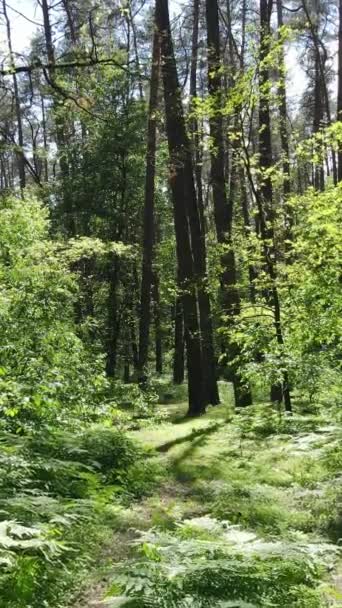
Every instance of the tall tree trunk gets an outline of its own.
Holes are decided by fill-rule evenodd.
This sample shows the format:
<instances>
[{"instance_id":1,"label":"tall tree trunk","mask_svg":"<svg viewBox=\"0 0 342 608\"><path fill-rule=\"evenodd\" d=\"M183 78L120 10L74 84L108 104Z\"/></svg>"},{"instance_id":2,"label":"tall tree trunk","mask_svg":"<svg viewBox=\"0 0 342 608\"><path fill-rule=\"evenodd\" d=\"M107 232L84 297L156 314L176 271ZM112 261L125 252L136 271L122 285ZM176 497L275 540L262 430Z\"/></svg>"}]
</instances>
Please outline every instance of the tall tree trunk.
<instances>
[{"instance_id":1,"label":"tall tree trunk","mask_svg":"<svg viewBox=\"0 0 342 608\"><path fill-rule=\"evenodd\" d=\"M139 94L141 101L144 97L142 79L140 67L140 61L138 47L137 33L136 26L132 10L131 0L129 0L128 5L128 14L132 30L133 44L135 59L137 74Z\"/></svg>"},{"instance_id":2,"label":"tall tree trunk","mask_svg":"<svg viewBox=\"0 0 342 608\"><path fill-rule=\"evenodd\" d=\"M222 256L221 262L223 268L221 279L222 300L224 311L228 318L228 331L233 327L234 319L240 312L240 299L236 283L236 270L235 257L232 245L233 199L228 200L225 181L225 155L223 135L223 122L220 99L222 93L221 89L222 85L220 72L221 66L221 59L218 6L217 0L206 0L207 37L208 51L208 84L209 92L216 105L210 119L210 135L212 140L213 150L211 154L211 177L214 207L215 222L218 242L226 249ZM229 379L233 382L236 404L238 406L245 406L251 404L251 393L243 382L241 377L233 362L239 351L237 344L233 340L228 339L227 352Z\"/></svg>"},{"instance_id":3,"label":"tall tree trunk","mask_svg":"<svg viewBox=\"0 0 342 608\"><path fill-rule=\"evenodd\" d=\"M170 180L173 202L175 226L179 284L184 314L185 338L187 349L187 360L189 399L189 415L200 415L205 412L207 402L201 341L201 332L198 311L198 303L196 289L197 277L194 263L195 251L200 242L193 240L189 224L195 219L200 226L198 213L196 193L194 181L191 147L186 131L181 95L171 35L168 5L168 0L156 0L156 23L161 36L162 67L166 118L166 127L170 159Z\"/></svg>"},{"instance_id":4,"label":"tall tree trunk","mask_svg":"<svg viewBox=\"0 0 342 608\"><path fill-rule=\"evenodd\" d=\"M183 316L182 301L180 296L177 296L174 309L174 345L173 368L173 382L176 384L182 384L184 380L184 321Z\"/></svg>"},{"instance_id":5,"label":"tall tree trunk","mask_svg":"<svg viewBox=\"0 0 342 608\"><path fill-rule=\"evenodd\" d=\"M109 292L107 301L108 305L108 316L107 325L106 346L107 355L106 368L106 372L109 377L114 377L117 364L117 349L119 328L118 317L118 309L117 292L119 277L119 260L114 256L109 273Z\"/></svg>"},{"instance_id":6,"label":"tall tree trunk","mask_svg":"<svg viewBox=\"0 0 342 608\"><path fill-rule=\"evenodd\" d=\"M195 166L195 177L197 189L197 201L200 225L193 228L197 231L201 231L202 235L199 237L203 242L199 244L200 258L197 265L195 256L195 263L199 276L198 293L203 356L205 369L205 381L207 389L207 398L209 403L216 405L219 403L219 397L216 374L216 367L211 306L207 284L207 267L205 248L205 231L204 208L202 185L202 175L200 149L200 142L198 130L198 122L195 111L194 102L197 96L197 74L198 52L199 11L200 5L199 0L194 0L193 11L193 26L191 67L190 76L190 109L193 113L190 122L190 128L193 147L193 159ZM192 230L192 223L189 228Z\"/></svg>"},{"instance_id":7,"label":"tall tree trunk","mask_svg":"<svg viewBox=\"0 0 342 608\"><path fill-rule=\"evenodd\" d=\"M43 94L41 94L41 100L42 122L43 141L44 151L44 157L43 161L44 171L44 181L47 183L49 179L48 160L48 144L47 133L46 112L44 98Z\"/></svg>"},{"instance_id":8,"label":"tall tree trunk","mask_svg":"<svg viewBox=\"0 0 342 608\"><path fill-rule=\"evenodd\" d=\"M197 78L198 56L198 42L199 26L200 4L200 0L193 0L193 24L191 50L190 84L190 111L191 113L190 128L192 140L194 161L195 165L195 175L197 194L198 204L201 220L202 230L205 231L204 218L204 205L203 196L202 173L202 160L200 150L200 143L198 119L196 115L194 101L197 97Z\"/></svg>"},{"instance_id":9,"label":"tall tree trunk","mask_svg":"<svg viewBox=\"0 0 342 608\"><path fill-rule=\"evenodd\" d=\"M302 0L303 10L308 23L315 52L315 73L315 101L319 91L316 92L316 82L317 84L317 90L319 87L322 100L319 100L322 108L325 106L328 127L332 124L329 93L326 78L326 72L325 68L327 59L327 51L319 35L317 22L313 21L307 4L307 0ZM331 153L334 185L336 185L338 179L336 157L335 150L332 148ZM322 172L324 178L324 171L322 165Z\"/></svg>"},{"instance_id":10,"label":"tall tree trunk","mask_svg":"<svg viewBox=\"0 0 342 608\"><path fill-rule=\"evenodd\" d=\"M153 277L153 310L154 316L155 338L155 365L156 373L160 375L163 373L162 341L161 315L160 304L159 281L158 273L154 272Z\"/></svg>"},{"instance_id":11,"label":"tall tree trunk","mask_svg":"<svg viewBox=\"0 0 342 608\"><path fill-rule=\"evenodd\" d=\"M155 236L154 232L155 220L154 216L155 200L155 172L156 138L159 81L160 67L160 37L157 28L154 33L153 46L151 79L150 90L149 113L147 135L146 168L144 212L143 231L143 250L142 271L139 326L139 343L138 374L143 374L147 366L149 341L151 318L151 293L153 277L153 253Z\"/></svg>"},{"instance_id":12,"label":"tall tree trunk","mask_svg":"<svg viewBox=\"0 0 342 608\"><path fill-rule=\"evenodd\" d=\"M258 215L266 271L269 277L271 286L268 290L268 299L273 308L274 316L274 323L277 343L282 350L284 346L284 340L281 320L280 301L276 281L277 277L276 262L276 256L274 244L274 226L273 189L271 177L269 171L273 164L271 132L270 104L268 91L269 71L267 65L267 59L270 49L271 26L270 25L273 0L260 0L260 48L259 93L260 98L259 107L259 145L260 167L262 174L257 195ZM286 411L292 412L288 372L283 373L284 380L281 385L273 385L271 391L271 400L278 403L284 399Z\"/></svg>"},{"instance_id":13,"label":"tall tree trunk","mask_svg":"<svg viewBox=\"0 0 342 608\"><path fill-rule=\"evenodd\" d=\"M286 240L290 240L292 236L292 226L293 224L292 211L287 202L288 198L291 193L290 157L289 135L288 131L286 81L285 56L283 44L281 44L280 51L280 68L278 88L280 128L280 136L282 151L283 185L285 224L285 236ZM283 18L283 11L282 0L276 0L277 4L277 11L278 29L281 36L281 29L284 25Z\"/></svg>"},{"instance_id":14,"label":"tall tree trunk","mask_svg":"<svg viewBox=\"0 0 342 608\"><path fill-rule=\"evenodd\" d=\"M67 149L65 135L65 121L60 111L61 110L56 91L55 59L55 55L50 18L49 6L47 0L41 0L41 6L43 15L43 19L45 40L49 69L45 72L45 76L49 83L52 89L53 101L53 110L56 134L56 142L59 159L59 164L63 187L63 210L65 215L64 226L69 235L76 235L76 224L75 213L69 181L69 165L67 155Z\"/></svg>"},{"instance_id":15,"label":"tall tree trunk","mask_svg":"<svg viewBox=\"0 0 342 608\"><path fill-rule=\"evenodd\" d=\"M338 44L338 87L337 110L337 120L342 121L342 0L339 0L339 21ZM341 181L342 179L342 145L340 144L338 152L338 180Z\"/></svg>"},{"instance_id":16,"label":"tall tree trunk","mask_svg":"<svg viewBox=\"0 0 342 608\"><path fill-rule=\"evenodd\" d=\"M322 102L322 93L321 72L319 66L319 61L316 55L315 61L314 100L313 132L315 135L321 130L324 117ZM318 190L324 191L325 185L324 169L323 154L322 155L322 161L318 164L314 166L314 187Z\"/></svg>"},{"instance_id":17,"label":"tall tree trunk","mask_svg":"<svg viewBox=\"0 0 342 608\"><path fill-rule=\"evenodd\" d=\"M16 153L20 187L22 191L25 187L26 183L24 149L24 141L20 101L18 81L16 73L13 73L13 77L14 99L16 116L18 135L18 143L19 149ZM7 41L11 65L11 67L15 65L12 40L11 26L7 11L6 0L3 0L2 5L4 18L6 23Z\"/></svg>"}]
</instances>

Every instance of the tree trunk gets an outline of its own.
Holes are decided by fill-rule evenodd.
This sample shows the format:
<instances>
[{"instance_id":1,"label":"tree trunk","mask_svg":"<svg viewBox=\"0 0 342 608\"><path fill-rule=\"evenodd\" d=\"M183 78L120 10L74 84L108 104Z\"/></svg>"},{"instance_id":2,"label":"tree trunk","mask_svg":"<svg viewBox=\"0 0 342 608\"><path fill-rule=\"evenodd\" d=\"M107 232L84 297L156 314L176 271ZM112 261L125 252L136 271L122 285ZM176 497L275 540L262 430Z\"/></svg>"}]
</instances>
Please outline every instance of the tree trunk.
<instances>
[{"instance_id":1,"label":"tree trunk","mask_svg":"<svg viewBox=\"0 0 342 608\"><path fill-rule=\"evenodd\" d=\"M195 174L197 194L198 204L201 221L202 231L205 231L204 216L203 186L202 183L202 160L200 150L200 146L199 127L197 117L195 111L194 101L197 97L197 77L198 55L198 38L199 28L200 0L193 0L193 19L192 42L191 57L190 80L190 87L189 91L190 97L190 112L192 113L190 123L190 127L193 149L193 154L195 166Z\"/></svg>"},{"instance_id":2,"label":"tree trunk","mask_svg":"<svg viewBox=\"0 0 342 608\"><path fill-rule=\"evenodd\" d=\"M50 18L48 0L41 0L41 4L43 16L44 30L46 49L49 67L49 71L45 71L45 77L48 81L53 91L53 109L56 134L56 142L58 154L61 177L63 184L63 209L65 216L64 221L64 225L68 234L72 236L76 234L76 224L75 213L69 181L69 165L67 155L67 148L65 138L65 121L60 111L60 105L56 96L55 85L56 81L54 68L55 62L55 55Z\"/></svg>"},{"instance_id":3,"label":"tree trunk","mask_svg":"<svg viewBox=\"0 0 342 608\"><path fill-rule=\"evenodd\" d=\"M184 327L187 350L187 360L189 399L189 415L193 416L200 415L205 412L207 402L201 341L201 332L198 311L198 303L196 289L197 278L194 264L195 251L199 244L190 237L189 225L194 218L192 214L198 212L196 193L194 182L191 146L186 131L183 109L171 34L168 5L168 0L156 0L156 22L161 38L162 67L166 118L166 127L170 159L170 180L173 202L175 226L179 284L184 314Z\"/></svg>"},{"instance_id":4,"label":"tree trunk","mask_svg":"<svg viewBox=\"0 0 342 608\"><path fill-rule=\"evenodd\" d=\"M159 279L157 273L153 273L153 309L154 315L155 337L155 365L156 373L160 375L163 373L162 343L161 317L160 304L159 283Z\"/></svg>"},{"instance_id":5,"label":"tree trunk","mask_svg":"<svg viewBox=\"0 0 342 608\"><path fill-rule=\"evenodd\" d=\"M324 115L323 106L324 103L328 127L332 124L330 105L329 93L327 84L325 67L328 58L326 49L320 37L319 36L317 23L312 20L306 0L302 0L303 9L308 23L315 52L315 102L321 106L322 119ZM331 153L332 161L333 179L335 186L338 178L335 150L332 148ZM321 173L317 178L320 189L324 188L324 175L323 162L321 167L319 167ZM316 114L316 108L313 113ZM317 109L317 114L320 112Z\"/></svg>"},{"instance_id":6,"label":"tree trunk","mask_svg":"<svg viewBox=\"0 0 342 608\"><path fill-rule=\"evenodd\" d=\"M205 370L205 381L207 389L207 401L216 406L219 402L219 397L216 374L216 366L211 306L207 285L207 267L205 247L205 230L204 209L202 185L202 176L200 152L200 143L198 131L198 121L195 114L194 101L197 96L197 74L198 52L199 8L199 0L194 0L193 14L192 56L191 61L190 84L190 109L193 113L190 122L190 129L193 147L193 161L195 165L195 175L197 191L197 201L200 225L198 227L198 221L191 223L190 228L192 232L192 238L199 242L198 250L199 256L198 260L194 255L195 260L196 270L199 276L198 287L198 295L202 341L203 359ZM197 236L200 231L201 235Z\"/></svg>"},{"instance_id":7,"label":"tree trunk","mask_svg":"<svg viewBox=\"0 0 342 608\"><path fill-rule=\"evenodd\" d=\"M220 72L221 60L218 5L216 0L206 0L207 37L208 53L208 84L209 92L216 105L210 120L210 135L212 140L213 150L211 154L211 177L214 207L215 222L218 242L225 248L221 261L223 269L221 277L222 300L224 311L228 319L228 332L233 327L235 316L240 313L240 299L236 284L236 272L235 257L232 245L233 197L228 200L225 181L225 155L223 135L223 122L220 99L222 85ZM227 354L229 378L233 383L236 402L236 406L245 406L251 404L251 393L244 383L233 361L239 353L239 347L228 338Z\"/></svg>"},{"instance_id":8,"label":"tree trunk","mask_svg":"<svg viewBox=\"0 0 342 608\"><path fill-rule=\"evenodd\" d=\"M16 73L13 73L14 98L18 135L18 143L19 149L16 153L20 187L22 191L26 185L24 150L24 141L22 121L20 102L19 89L17 77ZM12 42L11 26L7 11L6 0L3 0L2 6L4 18L6 23L7 41L11 65L13 67L15 63Z\"/></svg>"},{"instance_id":9,"label":"tree trunk","mask_svg":"<svg viewBox=\"0 0 342 608\"><path fill-rule=\"evenodd\" d=\"M322 104L322 95L321 76L321 72L319 68L319 61L316 56L315 63L315 70L314 93L314 105L313 128L313 133L316 134L321 130L324 116ZM324 168L323 159L321 163L314 166L314 187L318 190L324 191L325 185Z\"/></svg>"},{"instance_id":10,"label":"tree trunk","mask_svg":"<svg viewBox=\"0 0 342 608\"><path fill-rule=\"evenodd\" d=\"M339 0L339 22L338 45L338 88L337 111L337 120L342 121L342 0ZM338 181L342 181L342 145L340 144L338 152Z\"/></svg>"},{"instance_id":11,"label":"tree trunk","mask_svg":"<svg viewBox=\"0 0 342 608\"><path fill-rule=\"evenodd\" d=\"M107 336L106 337L107 351L106 372L109 377L114 377L117 363L117 349L119 328L118 319L117 289L119 277L119 261L114 257L109 274L109 280L108 309Z\"/></svg>"},{"instance_id":12,"label":"tree trunk","mask_svg":"<svg viewBox=\"0 0 342 608\"><path fill-rule=\"evenodd\" d=\"M173 382L176 384L182 384L184 380L184 325L182 304L181 297L177 296L175 304L174 324L174 346L173 369Z\"/></svg>"},{"instance_id":13,"label":"tree trunk","mask_svg":"<svg viewBox=\"0 0 342 608\"><path fill-rule=\"evenodd\" d=\"M271 287L267 289L267 298L273 309L277 344L283 349L284 344L279 296L276 284L277 275L276 266L276 256L274 244L274 225L273 190L272 182L269 170L273 165L271 131L270 106L267 84L269 80L269 71L267 65L267 59L270 49L272 0L260 0L260 59L259 82L259 148L261 179L257 195L258 217L266 271L270 279ZM280 402L284 399L286 411L291 412L291 398L287 371L284 371L282 385L274 384L271 389L271 401Z\"/></svg>"},{"instance_id":14,"label":"tree trunk","mask_svg":"<svg viewBox=\"0 0 342 608\"><path fill-rule=\"evenodd\" d=\"M285 224L285 236L286 240L291 240L292 236L292 228L293 224L292 211L287 202L288 198L291 193L290 156L289 136L287 124L288 123L287 112L286 77L284 48L281 44L280 51L280 69L278 89L280 128L280 136L282 151L283 185ZM283 19L283 11L282 0L277 0L277 9L278 29L280 31L284 24Z\"/></svg>"},{"instance_id":15,"label":"tree trunk","mask_svg":"<svg viewBox=\"0 0 342 608\"><path fill-rule=\"evenodd\" d=\"M143 250L142 271L139 326L139 347L138 370L138 374L145 374L147 365L151 317L151 294L153 275L153 253L155 236L154 231L155 217L154 219L155 196L155 167L156 145L156 129L157 117L159 80L160 68L160 39L157 29L154 34L150 91L149 112L147 135L146 168L144 213L143 234Z\"/></svg>"}]
</instances>

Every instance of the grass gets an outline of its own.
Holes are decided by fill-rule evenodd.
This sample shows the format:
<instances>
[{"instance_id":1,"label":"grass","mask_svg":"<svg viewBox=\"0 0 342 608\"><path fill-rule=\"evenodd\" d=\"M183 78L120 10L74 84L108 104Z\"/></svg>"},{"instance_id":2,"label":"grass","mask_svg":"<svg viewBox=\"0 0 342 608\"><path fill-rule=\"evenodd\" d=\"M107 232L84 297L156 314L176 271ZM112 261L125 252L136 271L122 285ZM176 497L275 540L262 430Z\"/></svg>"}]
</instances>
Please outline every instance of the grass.
<instances>
[{"instance_id":1,"label":"grass","mask_svg":"<svg viewBox=\"0 0 342 608\"><path fill-rule=\"evenodd\" d=\"M317 592L301 583L305 599L302 604L296 599L281 602L285 606L342 606L342 570L337 561L338 547L342 537L342 491L340 481L342 461L342 423L331 421L332 412L297 415L290 419L279 415L266 405L257 405L235 414L232 409L230 388L222 384L223 404L209 409L206 415L197 419L186 419L186 401L160 405L168 418L154 427L149 426L130 432L130 436L143 446L156 451L161 468L166 472L164 480L152 494L126 511L122 510L118 542L123 531L134 530L133 539L151 529L177 538L180 544L192 539L196 542L209 542L212 536L208 522L220 522L234 536L250 535L263 545L273 547L275 543L284 543L290 553L298 550L330 555L329 567L332 572L317 575L326 585L317 601ZM196 529L197 518L204 518L207 527ZM113 567L113 555L107 560ZM81 603L79 608L85 608L89 604ZM216 538L222 538L221 528ZM128 572L132 566L129 560L127 566ZM126 548L127 560L131 549ZM269 605L265 599L261 606ZM289 581L289 598L291 586Z\"/></svg>"}]
</instances>

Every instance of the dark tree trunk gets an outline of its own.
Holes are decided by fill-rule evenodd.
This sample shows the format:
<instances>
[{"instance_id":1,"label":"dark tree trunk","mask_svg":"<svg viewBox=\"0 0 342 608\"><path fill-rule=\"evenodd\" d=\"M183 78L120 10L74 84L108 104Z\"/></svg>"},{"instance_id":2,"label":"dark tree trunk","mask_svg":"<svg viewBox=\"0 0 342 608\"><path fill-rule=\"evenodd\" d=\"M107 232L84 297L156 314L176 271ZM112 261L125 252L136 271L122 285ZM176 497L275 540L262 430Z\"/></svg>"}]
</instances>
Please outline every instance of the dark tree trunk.
<instances>
[{"instance_id":1,"label":"dark tree trunk","mask_svg":"<svg viewBox=\"0 0 342 608\"><path fill-rule=\"evenodd\" d=\"M259 105L259 145L260 167L262 174L257 195L258 217L266 271L270 279L271 287L267 289L267 298L273 309L274 315L274 323L277 342L281 349L284 345L279 296L276 284L277 275L276 266L276 256L274 244L274 220L273 197L273 188L269 170L273 165L272 151L271 128L269 95L267 85L269 78L269 73L266 60L270 50L270 44L271 28L270 23L273 2L268 0L260 0L260 56L259 89L260 100ZM291 400L288 374L286 370L283 375L284 379L282 385L274 384L271 389L271 401L278 402L284 401L286 411L291 412Z\"/></svg>"},{"instance_id":2,"label":"dark tree trunk","mask_svg":"<svg viewBox=\"0 0 342 608\"><path fill-rule=\"evenodd\" d=\"M321 130L323 123L324 115L322 103L322 95L321 72L319 66L319 61L316 55L315 64L314 96L314 105L313 128L313 133L316 134ZM322 162L314 167L314 187L318 190L324 191L325 186L324 169L323 159Z\"/></svg>"},{"instance_id":3,"label":"dark tree trunk","mask_svg":"<svg viewBox=\"0 0 342 608\"><path fill-rule=\"evenodd\" d=\"M117 290L119 278L119 263L116 257L113 261L109 274L108 314L107 329L106 339L107 351L106 372L109 377L114 377L117 364L117 349L119 328L118 317L118 311Z\"/></svg>"},{"instance_id":4,"label":"dark tree trunk","mask_svg":"<svg viewBox=\"0 0 342 608\"><path fill-rule=\"evenodd\" d=\"M190 123L190 127L193 149L193 154L195 166L195 174L198 204L201 221L202 231L205 231L204 216L203 186L202 183L202 160L200 150L200 143L198 119L197 119L193 102L197 97L197 77L198 55L198 40L199 28L200 0L193 0L193 20L192 43L191 57L190 80L190 112L192 113Z\"/></svg>"},{"instance_id":5,"label":"dark tree trunk","mask_svg":"<svg viewBox=\"0 0 342 608\"><path fill-rule=\"evenodd\" d=\"M287 106L286 84L285 67L285 57L283 44L280 49L280 69L278 90L279 104L280 132L281 145L282 149L283 187L284 202L285 222L285 238L290 241L292 237L292 228L293 224L292 211L286 201L291 193L290 156L290 151L288 127ZM282 0L277 0L277 12L278 26L279 30L284 26Z\"/></svg>"},{"instance_id":6,"label":"dark tree trunk","mask_svg":"<svg viewBox=\"0 0 342 608\"><path fill-rule=\"evenodd\" d=\"M337 110L337 120L342 121L342 0L339 0L339 22L338 45L338 87ZM338 152L338 180L341 181L342 179L342 146L340 145Z\"/></svg>"},{"instance_id":7,"label":"dark tree trunk","mask_svg":"<svg viewBox=\"0 0 342 608\"><path fill-rule=\"evenodd\" d=\"M177 296L174 309L175 310L174 317L174 328L175 326L174 335L174 346L173 369L173 382L176 384L182 384L184 381L184 352L185 348L184 341L184 327L183 312L181 298Z\"/></svg>"},{"instance_id":8,"label":"dark tree trunk","mask_svg":"<svg viewBox=\"0 0 342 608\"><path fill-rule=\"evenodd\" d=\"M155 167L156 145L156 123L157 119L156 115L158 104L158 97L160 66L160 39L157 29L154 34L150 91L149 113L147 135L146 168L144 213L143 234L143 250L142 271L139 326L139 346L138 369L138 374L144 374L147 366L149 341L151 318L151 294L153 275L153 253L155 236L154 231L155 220L154 216L155 200Z\"/></svg>"},{"instance_id":9,"label":"dark tree trunk","mask_svg":"<svg viewBox=\"0 0 342 608\"><path fill-rule=\"evenodd\" d=\"M194 264L194 260L199 243L190 236L189 224L194 220L200 225L197 204L196 192L194 183L191 145L186 132L183 109L171 34L168 6L168 0L156 0L156 23L161 36L162 66L166 120L166 127L170 159L170 180L173 202L175 226L179 284L184 314L185 339L187 348L187 361L189 396L189 416L200 415L205 412L207 400L201 342L201 332L198 311L198 303L196 291L197 276Z\"/></svg>"},{"instance_id":10,"label":"dark tree trunk","mask_svg":"<svg viewBox=\"0 0 342 608\"><path fill-rule=\"evenodd\" d=\"M321 113L323 119L324 113L323 109L325 105L325 109L328 127L332 124L329 94L326 77L326 64L328 56L327 51L319 35L316 19L311 18L310 10L307 4L307 0L302 0L302 6L308 23L315 52L315 106L316 102L321 105ZM335 186L338 178L335 149L331 149L333 179ZM324 189L324 176L323 161L322 163L321 172L317 177L318 188L320 184L320 189ZM318 119L319 110L317 108L317 116L314 120ZM317 99L319 94L322 99ZM316 114L316 108L313 113Z\"/></svg>"},{"instance_id":11,"label":"dark tree trunk","mask_svg":"<svg viewBox=\"0 0 342 608\"><path fill-rule=\"evenodd\" d=\"M141 76L140 61L138 47L137 30L132 11L131 1L128 4L128 16L132 31L133 43L135 58L138 82L139 94L141 101L144 97L143 90L142 78Z\"/></svg>"},{"instance_id":12,"label":"dark tree trunk","mask_svg":"<svg viewBox=\"0 0 342 608\"><path fill-rule=\"evenodd\" d=\"M161 313L160 306L159 281L158 275L154 271L153 278L153 310L154 316L155 338L155 365L156 373L160 375L163 373L162 343Z\"/></svg>"},{"instance_id":13,"label":"dark tree trunk","mask_svg":"<svg viewBox=\"0 0 342 608\"><path fill-rule=\"evenodd\" d=\"M232 246L233 197L228 199L226 190L225 177L225 153L223 137L223 121L220 100L222 83L220 74L221 60L218 5L216 0L206 0L207 37L208 51L208 84L209 92L217 105L215 111L210 119L210 135L212 140L213 150L211 154L211 179L213 195L215 222L218 242L227 248L221 259L223 269L221 279L222 300L224 311L228 318L228 330L234 325L234 317L240 313L240 299L236 284L236 272L235 257ZM251 404L251 393L243 382L233 361L238 354L238 346L232 340L228 340L227 349L227 356L229 372L229 378L233 383L237 407Z\"/></svg>"},{"instance_id":14,"label":"dark tree trunk","mask_svg":"<svg viewBox=\"0 0 342 608\"><path fill-rule=\"evenodd\" d=\"M207 276L205 244L205 227L201 161L200 148L200 142L198 130L198 121L195 114L193 102L197 96L197 74L198 52L199 11L200 5L199 0L194 0L193 11L193 21L192 52L190 78L190 97L191 103L190 108L193 112L190 122L190 128L193 147L193 159L195 166L195 176L197 191L197 201L200 225L198 227L198 221L190 223L190 228L193 240L199 242L198 248L199 256L198 258L194 255L196 270L199 276L198 289L198 294L202 340L203 359L205 370L205 381L207 389L207 401L216 406L219 402L219 397L216 374L216 366L212 319L210 299L207 288Z\"/></svg>"},{"instance_id":15,"label":"dark tree trunk","mask_svg":"<svg viewBox=\"0 0 342 608\"><path fill-rule=\"evenodd\" d=\"M77 233L76 224L75 213L69 180L70 175L65 134L65 121L62 115L60 106L56 91L55 80L55 71L53 66L55 65L55 55L50 18L49 5L47 0L41 0L41 5L43 16L44 31L47 57L48 58L49 70L44 72L47 79L52 89L53 99L53 107L56 137L56 144L58 152L60 172L63 185L63 205L64 219L63 226L68 234L73 236Z\"/></svg>"},{"instance_id":16,"label":"dark tree trunk","mask_svg":"<svg viewBox=\"0 0 342 608\"><path fill-rule=\"evenodd\" d=\"M20 187L22 191L26 185L25 165L24 148L24 141L20 101L18 81L16 73L13 73L13 78L14 98L18 135L18 142L19 150L16 152ZM11 25L8 17L7 10L6 0L3 0L2 6L4 18L6 23L7 41L11 65L14 66L15 63L12 42Z\"/></svg>"}]
</instances>

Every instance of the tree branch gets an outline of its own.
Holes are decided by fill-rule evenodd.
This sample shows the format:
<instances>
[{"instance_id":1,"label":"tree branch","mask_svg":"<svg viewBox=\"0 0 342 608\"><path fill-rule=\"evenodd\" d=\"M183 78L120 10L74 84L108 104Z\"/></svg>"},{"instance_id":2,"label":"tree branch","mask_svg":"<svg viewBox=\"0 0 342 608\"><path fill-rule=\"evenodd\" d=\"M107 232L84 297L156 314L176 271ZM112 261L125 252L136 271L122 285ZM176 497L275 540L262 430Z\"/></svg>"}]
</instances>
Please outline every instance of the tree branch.
<instances>
[{"instance_id":1,"label":"tree branch","mask_svg":"<svg viewBox=\"0 0 342 608\"><path fill-rule=\"evenodd\" d=\"M132 76L137 74L131 71L128 66L123 65L111 58L99 59L94 59L90 58L86 61L81 61L57 63L53 64L49 63L43 63L38 60L29 65L17 66L13 66L6 68L2 68L0 71L0 76L11 76L14 74L24 73L29 74L37 70L44 70L49 71L64 70L80 68L93 67L97 65L113 65ZM145 75L139 74L140 77L146 79Z\"/></svg>"}]
</instances>

